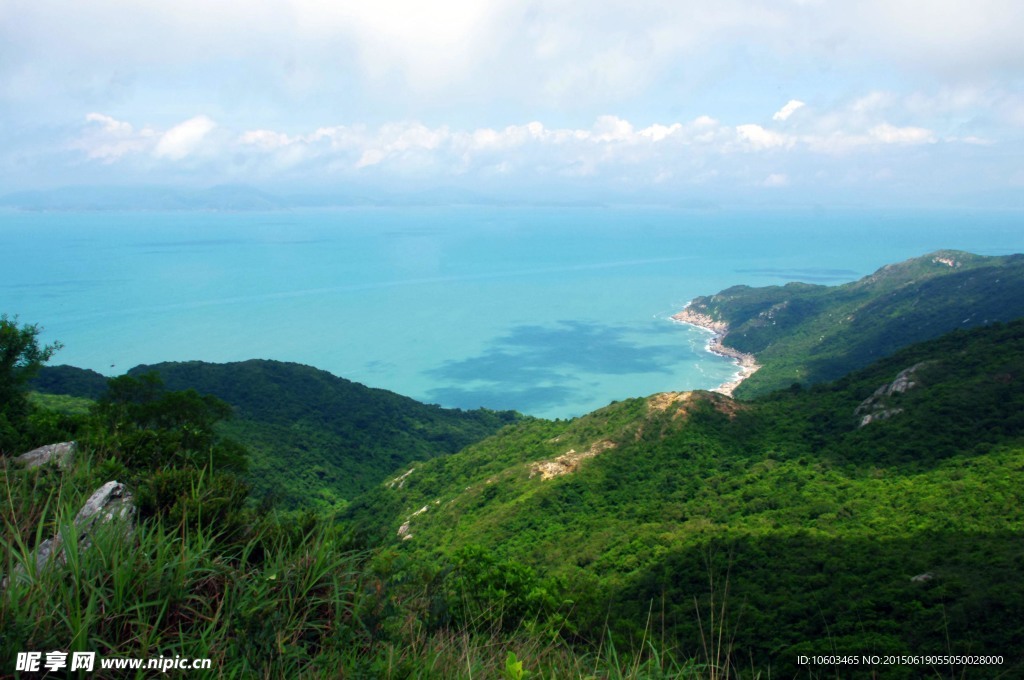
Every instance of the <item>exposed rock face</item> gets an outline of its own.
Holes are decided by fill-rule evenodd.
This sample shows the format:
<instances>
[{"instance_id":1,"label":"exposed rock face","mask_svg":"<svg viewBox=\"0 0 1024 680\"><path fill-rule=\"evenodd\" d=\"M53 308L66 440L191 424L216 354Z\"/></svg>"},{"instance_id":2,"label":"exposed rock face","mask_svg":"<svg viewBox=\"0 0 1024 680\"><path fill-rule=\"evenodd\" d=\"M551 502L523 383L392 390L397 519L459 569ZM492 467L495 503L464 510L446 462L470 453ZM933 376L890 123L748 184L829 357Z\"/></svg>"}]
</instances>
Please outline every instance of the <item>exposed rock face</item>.
<instances>
[{"instance_id":1,"label":"exposed rock face","mask_svg":"<svg viewBox=\"0 0 1024 680\"><path fill-rule=\"evenodd\" d=\"M52 462L62 469L67 468L73 461L78 445L72 441L46 445L20 455L14 458L13 462L27 469L38 467Z\"/></svg>"},{"instance_id":2,"label":"exposed rock face","mask_svg":"<svg viewBox=\"0 0 1024 680\"><path fill-rule=\"evenodd\" d=\"M401 525L397 531L397 536L403 540L409 540L413 538L413 535L410 531L412 519L417 516L428 511L430 505L426 505L421 508L409 516L405 522ZM439 501L435 501L435 504L439 504Z\"/></svg>"},{"instance_id":3,"label":"exposed rock face","mask_svg":"<svg viewBox=\"0 0 1024 680\"><path fill-rule=\"evenodd\" d=\"M80 550L87 550L93 544L93 533L97 526L116 520L130 521L136 512L131 495L122 483L111 481L106 483L91 495L76 515L74 524ZM51 564L62 565L66 563L65 538L63 534L58 534L38 545L35 552L36 571L41 570ZM14 574L17 577L24 577L26 571L19 565ZM6 587L8 581L5 578L1 586Z\"/></svg>"},{"instance_id":4,"label":"exposed rock face","mask_svg":"<svg viewBox=\"0 0 1024 680\"><path fill-rule=\"evenodd\" d=\"M541 461L532 464L529 477L540 475L542 481L573 472L579 469L582 461L596 456L603 451L616 447L615 443L607 440L601 440L591 445L587 450L580 452L571 449L567 452L549 460Z\"/></svg>"},{"instance_id":5,"label":"exposed rock face","mask_svg":"<svg viewBox=\"0 0 1024 680\"><path fill-rule=\"evenodd\" d=\"M873 422L889 418L902 412L902 408L888 406L888 400L892 395L905 392L915 387L920 383L916 375L917 371L930 362L921 362L900 372L893 382L881 386L867 399L862 402L855 410L855 415L861 416L859 427L863 427Z\"/></svg>"},{"instance_id":6,"label":"exposed rock face","mask_svg":"<svg viewBox=\"0 0 1024 680\"><path fill-rule=\"evenodd\" d=\"M86 549L92 545L92 531L96 526L108 523L114 520L129 520L135 515L135 506L131 503L132 498L125 488L124 484L110 480L93 493L76 515L74 522L78 536L79 549ZM43 542L38 548L36 560L38 569L43 567L52 555L54 560L62 564L66 559L63 546L64 537L60 534Z\"/></svg>"},{"instance_id":7,"label":"exposed rock face","mask_svg":"<svg viewBox=\"0 0 1024 680\"><path fill-rule=\"evenodd\" d=\"M696 392L690 391L685 392L667 392L655 394L648 398L648 409L652 412L663 412L668 410L673 407L677 408L677 415L686 414L685 405L694 398Z\"/></svg>"},{"instance_id":8,"label":"exposed rock face","mask_svg":"<svg viewBox=\"0 0 1024 680\"><path fill-rule=\"evenodd\" d=\"M81 530L87 530L97 523L106 523L116 519L126 520L133 518L135 511L131 494L127 491L124 484L111 480L98 489L86 502L75 517L75 524Z\"/></svg>"},{"instance_id":9,"label":"exposed rock face","mask_svg":"<svg viewBox=\"0 0 1024 680\"><path fill-rule=\"evenodd\" d=\"M672 412L673 417L688 417L695 408L702 402L710 403L716 410L727 415L731 418L744 408L740 403L716 390L708 391L666 392L653 395L647 399L649 412Z\"/></svg>"},{"instance_id":10,"label":"exposed rock face","mask_svg":"<svg viewBox=\"0 0 1024 680\"><path fill-rule=\"evenodd\" d=\"M719 335L723 335L728 332L729 326L725 321L717 320L709 315L699 312L688 306L671 317L673 320L701 327L712 331Z\"/></svg>"},{"instance_id":11,"label":"exposed rock face","mask_svg":"<svg viewBox=\"0 0 1024 680\"><path fill-rule=\"evenodd\" d=\"M404 487L405 480L411 475L415 468L410 468L410 469L398 477L388 482L388 488L393 489L397 486L398 490Z\"/></svg>"}]
</instances>

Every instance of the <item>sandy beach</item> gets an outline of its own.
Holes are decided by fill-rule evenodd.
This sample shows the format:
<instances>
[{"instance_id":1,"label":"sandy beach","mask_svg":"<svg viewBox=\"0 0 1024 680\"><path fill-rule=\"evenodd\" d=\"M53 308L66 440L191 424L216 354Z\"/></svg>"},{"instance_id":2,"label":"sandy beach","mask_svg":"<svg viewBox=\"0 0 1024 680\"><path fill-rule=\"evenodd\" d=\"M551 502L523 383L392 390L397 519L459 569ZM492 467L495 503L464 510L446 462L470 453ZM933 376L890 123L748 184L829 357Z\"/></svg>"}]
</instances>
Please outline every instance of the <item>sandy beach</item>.
<instances>
[{"instance_id":1,"label":"sandy beach","mask_svg":"<svg viewBox=\"0 0 1024 680\"><path fill-rule=\"evenodd\" d=\"M728 332L728 324L722 321L716 320L707 315L690 310L688 306L680 312L671 317L674 321L691 325L713 332L714 334L705 347L709 352L732 359L737 367L737 372L732 379L711 390L731 397L736 388L746 379L755 373L761 367L757 362L754 355L741 352L723 345L722 341Z\"/></svg>"}]
</instances>

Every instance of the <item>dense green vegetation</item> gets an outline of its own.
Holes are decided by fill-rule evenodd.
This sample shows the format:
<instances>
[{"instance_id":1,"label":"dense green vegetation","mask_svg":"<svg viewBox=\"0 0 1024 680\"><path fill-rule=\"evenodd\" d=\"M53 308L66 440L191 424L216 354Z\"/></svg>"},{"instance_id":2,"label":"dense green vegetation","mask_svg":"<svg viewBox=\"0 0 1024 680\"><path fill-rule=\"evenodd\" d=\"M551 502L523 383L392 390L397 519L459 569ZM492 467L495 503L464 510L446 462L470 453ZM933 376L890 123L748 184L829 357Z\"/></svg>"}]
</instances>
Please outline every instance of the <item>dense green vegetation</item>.
<instances>
[{"instance_id":1,"label":"dense green vegetation","mask_svg":"<svg viewBox=\"0 0 1024 680\"><path fill-rule=\"evenodd\" d=\"M663 396L614 404L570 423L526 422L455 455L416 465L351 506L349 515L365 532L411 562L442 563L466 548L524 565L547 578L544 586L572 599L571 631L581 639L594 639L608 627L623 640L640 641L653 615L660 633L696 657L710 610L725 605L723 622L733 647L760 667L791 676L797 654L842 652L991 653L1016 649L1024 635L1024 595L1020 575L1024 554L1024 321L953 334L910 348L834 383L782 391L745 404L705 392L669 403ZM914 388L885 398L899 412L861 427L856 407L903 371L917 365ZM571 452L599 451L569 473L543 480L536 464Z\"/></svg>"},{"instance_id":2,"label":"dense green vegetation","mask_svg":"<svg viewBox=\"0 0 1024 680\"><path fill-rule=\"evenodd\" d=\"M41 347L37 341L40 329L37 325L23 324L19 326L17 317L9 318L7 314L0 314L0 454L16 451L32 438L37 426L31 419L33 411L25 389L27 382L36 375L41 367L60 347L59 343Z\"/></svg>"},{"instance_id":3,"label":"dense green vegetation","mask_svg":"<svg viewBox=\"0 0 1024 680\"><path fill-rule=\"evenodd\" d=\"M942 251L885 267L861 280L836 287L798 283L760 288L737 286L693 300L690 309L728 323L730 329L723 343L743 352L755 354L762 368L735 391L742 399L786 387L795 382L810 384L840 377L911 344L936 337L949 331L1024 317L1024 256L984 257L958 251Z\"/></svg>"},{"instance_id":4,"label":"dense green vegetation","mask_svg":"<svg viewBox=\"0 0 1024 680\"><path fill-rule=\"evenodd\" d=\"M512 414L447 411L341 380L307 367L258 361L220 366L195 362L144 367L110 381L87 401L49 394L29 397L25 380L10 383L20 419L8 429L21 448L72 438L80 443L74 466L21 469L4 460L0 516L0 571L11 581L0 592L0 673L7 673L18 650L84 650L125 657L209 657L224 677L449 678L1014 677L1024 672L1024 484L1024 319L955 332L902 349L829 383L796 384L745 402L702 391L621 401L570 422L524 419ZM139 510L132 527L114 522L97 530L87 551L66 538L68 565L36 566L34 552L49 536L75 536L74 515L92 490L113 478L126 483ZM1002 666L916 665L846 669L798 666L799 654L1002 654ZM935 264L921 261L885 273L890 301L911 299L910 286ZM353 484L370 488L338 514L342 494L313 496L307 490L332 483L333 475L363 476ZM281 495L305 506L291 509L256 489L258 479L280 486L289 475L302 480ZM45 359L31 331L18 357L32 372ZM992 283L981 259L960 265L985 287ZM90 378L63 368L64 382ZM956 290L974 290L965 278Z\"/></svg>"},{"instance_id":5,"label":"dense green vegetation","mask_svg":"<svg viewBox=\"0 0 1024 680\"><path fill-rule=\"evenodd\" d=\"M169 392L151 375L117 378L89 415L75 423L82 438L73 466L21 469L3 459L3 495L0 508L0 668L6 678L19 651L97 652L100 658L208 658L217 678L335 678L628 678L703 677L706 664L660 652L640 655L617 649L610 641L596 649L575 648L561 636L551 614L558 604L531 569L467 549L444 565L415 567L357 546L346 527L308 512L268 511L248 505L240 472L245 456L214 432L213 423L228 411L225 402L190 391ZM92 491L112 477L127 481L138 509L136 520L94 525L85 546L75 515ZM35 553L49 536L63 537L62 559L37 564ZM151 677L152 672L106 674L98 665L87 677ZM522 597L501 607L510 586Z\"/></svg>"},{"instance_id":6,"label":"dense green vegetation","mask_svg":"<svg viewBox=\"0 0 1024 680\"><path fill-rule=\"evenodd\" d=\"M93 400L98 399L106 393L107 387L107 378L95 371L66 365L44 366L39 369L36 376L29 382L31 389L38 393L61 395L68 395Z\"/></svg>"},{"instance_id":7,"label":"dense green vegetation","mask_svg":"<svg viewBox=\"0 0 1024 680\"><path fill-rule=\"evenodd\" d=\"M250 450L250 480L254 497L271 500L291 508L334 508L373 486L391 471L411 462L454 452L493 433L519 418L517 413L486 410L464 411L427 405L385 390L369 388L311 367L291 363L253 360L226 364L199 362L167 363L133 368L128 375L138 376L154 371L170 391L191 389L220 398L232 406L232 417L219 424L219 432L242 443ZM49 393L96 397L95 381L99 374L68 367L45 368L32 384L34 389Z\"/></svg>"}]
</instances>

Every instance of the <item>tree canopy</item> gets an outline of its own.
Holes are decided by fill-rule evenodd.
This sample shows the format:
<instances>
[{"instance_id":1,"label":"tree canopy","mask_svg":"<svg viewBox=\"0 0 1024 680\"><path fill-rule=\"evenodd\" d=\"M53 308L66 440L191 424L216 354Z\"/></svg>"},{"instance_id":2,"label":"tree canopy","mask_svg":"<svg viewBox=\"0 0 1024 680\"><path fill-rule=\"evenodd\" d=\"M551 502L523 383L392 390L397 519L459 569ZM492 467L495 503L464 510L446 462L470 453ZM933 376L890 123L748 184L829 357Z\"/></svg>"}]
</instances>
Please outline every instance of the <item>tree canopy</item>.
<instances>
[{"instance_id":1,"label":"tree canopy","mask_svg":"<svg viewBox=\"0 0 1024 680\"><path fill-rule=\"evenodd\" d=\"M12 318L3 313L0 317L0 453L12 453L21 443L21 434L31 410L26 394L26 383L53 354L61 348L59 341L49 345L40 346L38 339L41 329L38 325L26 324L19 326L17 316Z\"/></svg>"}]
</instances>

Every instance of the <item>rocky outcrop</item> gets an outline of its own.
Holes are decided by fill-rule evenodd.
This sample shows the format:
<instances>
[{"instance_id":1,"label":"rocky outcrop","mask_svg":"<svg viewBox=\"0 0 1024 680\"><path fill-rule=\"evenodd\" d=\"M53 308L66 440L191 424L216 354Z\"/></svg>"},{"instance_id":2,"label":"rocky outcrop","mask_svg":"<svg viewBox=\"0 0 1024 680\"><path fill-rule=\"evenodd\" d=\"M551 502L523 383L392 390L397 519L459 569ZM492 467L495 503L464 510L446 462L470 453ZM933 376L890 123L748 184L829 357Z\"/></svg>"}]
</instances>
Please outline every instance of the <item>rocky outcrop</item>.
<instances>
[{"instance_id":1,"label":"rocky outcrop","mask_svg":"<svg viewBox=\"0 0 1024 680\"><path fill-rule=\"evenodd\" d=\"M602 440L593 444L584 451L578 452L573 449L554 458L534 463L531 466L529 477L532 478L539 475L542 481L574 472L578 469L584 460L595 457L602 452L615 447L615 443L608 440Z\"/></svg>"},{"instance_id":2,"label":"rocky outcrop","mask_svg":"<svg viewBox=\"0 0 1024 680\"><path fill-rule=\"evenodd\" d=\"M937 255L932 258L932 263L945 265L951 268L959 268L963 265L960 261L950 256L943 256Z\"/></svg>"},{"instance_id":3,"label":"rocky outcrop","mask_svg":"<svg viewBox=\"0 0 1024 680\"><path fill-rule=\"evenodd\" d=\"M416 468L411 468L401 475L388 482L388 488L392 489L396 488L401 489L403 488L406 480L412 473Z\"/></svg>"},{"instance_id":4,"label":"rocky outcrop","mask_svg":"<svg viewBox=\"0 0 1024 680\"><path fill-rule=\"evenodd\" d=\"M14 463L28 469L38 467L50 463L55 463L60 469L65 469L73 462L77 449L77 444L72 441L46 445L12 458Z\"/></svg>"},{"instance_id":5,"label":"rocky outcrop","mask_svg":"<svg viewBox=\"0 0 1024 680\"><path fill-rule=\"evenodd\" d=\"M717 390L706 391L668 392L655 394L647 398L648 413L665 412L670 412L673 418L686 418L703 403L710 403L714 409L732 418L745 407Z\"/></svg>"},{"instance_id":6,"label":"rocky outcrop","mask_svg":"<svg viewBox=\"0 0 1024 680\"><path fill-rule=\"evenodd\" d=\"M917 386L920 382L917 373L921 368L931 362L921 362L911 367L905 369L898 374L893 382L881 386L868 398L863 401L855 410L854 414L860 417L859 427L863 427L873 422L889 418L902 412L902 408L890 406L890 399L893 395L903 393Z\"/></svg>"},{"instance_id":7,"label":"rocky outcrop","mask_svg":"<svg viewBox=\"0 0 1024 680\"><path fill-rule=\"evenodd\" d=\"M409 540L413 538L413 534L410 532L412 519L428 511L430 508L429 503L411 514L401 526L397 529L397 537L403 540ZM435 500L434 502L435 506L440 504L440 500Z\"/></svg>"},{"instance_id":8,"label":"rocky outcrop","mask_svg":"<svg viewBox=\"0 0 1024 680\"><path fill-rule=\"evenodd\" d=\"M702 313L692 309L689 305L681 311L670 318L679 322L693 325L710 330L717 334L722 335L728 332L729 328L728 324L724 321L718 320L707 314Z\"/></svg>"},{"instance_id":9,"label":"rocky outcrop","mask_svg":"<svg viewBox=\"0 0 1024 680\"><path fill-rule=\"evenodd\" d=\"M116 481L111 481L104 484L92 494L75 516L73 524L79 550L87 550L93 543L94 534L98 527L116 521L127 522L130 531L130 523L135 514L136 509L132 502L132 497L123 484ZM67 536L62 532L40 543L35 550L35 568L39 571L52 565L63 565L67 562L66 547ZM26 572L22 564L15 569L14 577L23 578ZM2 586L6 587L9 579L4 579Z\"/></svg>"}]
</instances>

